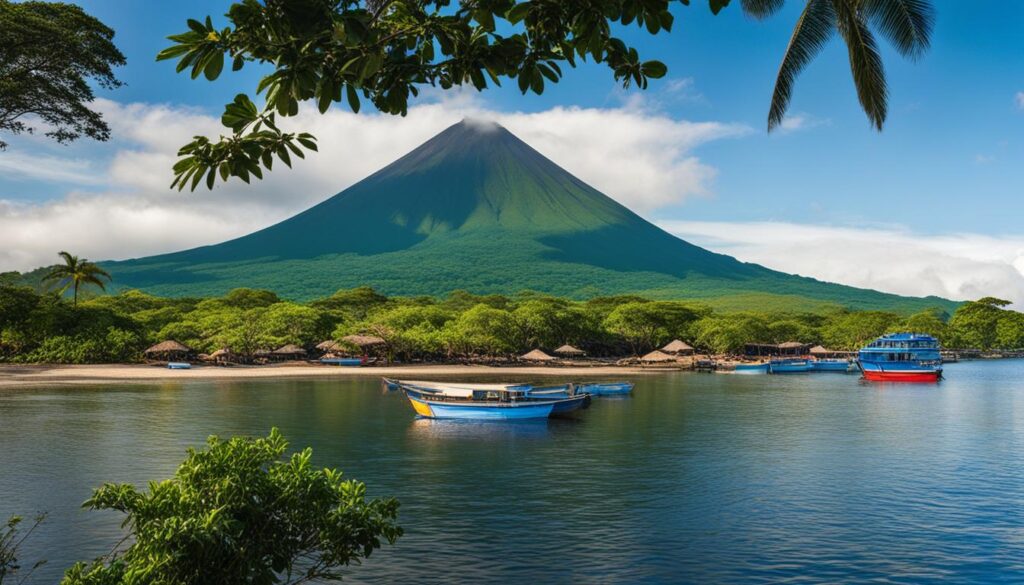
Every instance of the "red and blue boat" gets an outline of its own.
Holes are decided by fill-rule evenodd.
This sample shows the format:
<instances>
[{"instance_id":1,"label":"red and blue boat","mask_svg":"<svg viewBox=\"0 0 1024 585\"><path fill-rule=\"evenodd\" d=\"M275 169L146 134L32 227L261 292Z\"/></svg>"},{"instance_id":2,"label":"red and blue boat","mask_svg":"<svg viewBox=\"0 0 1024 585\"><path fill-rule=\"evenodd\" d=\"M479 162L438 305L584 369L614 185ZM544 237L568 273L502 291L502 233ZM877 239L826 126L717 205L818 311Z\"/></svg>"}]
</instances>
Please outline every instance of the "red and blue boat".
<instances>
[{"instance_id":1,"label":"red and blue boat","mask_svg":"<svg viewBox=\"0 0 1024 585\"><path fill-rule=\"evenodd\" d=\"M940 352L941 348L938 340L930 335L915 333L896 333L880 337L859 351L857 363L865 379L873 381L916 382L935 382L942 378L942 362Z\"/></svg>"}]
</instances>

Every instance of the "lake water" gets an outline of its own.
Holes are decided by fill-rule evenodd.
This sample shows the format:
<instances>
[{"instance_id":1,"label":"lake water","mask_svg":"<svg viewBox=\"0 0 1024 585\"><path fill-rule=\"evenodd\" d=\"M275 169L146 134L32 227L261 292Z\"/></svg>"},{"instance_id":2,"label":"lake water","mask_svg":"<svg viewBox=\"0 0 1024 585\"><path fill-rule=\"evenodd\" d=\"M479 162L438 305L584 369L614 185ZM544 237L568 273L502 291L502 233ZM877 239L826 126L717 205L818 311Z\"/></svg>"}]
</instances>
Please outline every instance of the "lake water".
<instances>
[{"instance_id":1,"label":"lake water","mask_svg":"<svg viewBox=\"0 0 1024 585\"><path fill-rule=\"evenodd\" d=\"M27 545L23 559L49 558L32 582L55 583L66 566L108 551L119 536L119 515L80 510L91 489L106 481L139 483L172 475L187 446L199 446L209 434L263 434L278 425L295 447L313 446L315 464L337 467L367 483L372 494L398 496L405 536L349 572L348 583L534 583L1005 582L1024 582L1024 362L952 363L940 385L887 385L864 383L855 375L746 376L682 373L639 377L632 398L598 400L575 420L472 424L418 420L401 394L383 392L378 380L231 382L0 390L0 516L49 511L49 520Z\"/></svg>"}]
</instances>

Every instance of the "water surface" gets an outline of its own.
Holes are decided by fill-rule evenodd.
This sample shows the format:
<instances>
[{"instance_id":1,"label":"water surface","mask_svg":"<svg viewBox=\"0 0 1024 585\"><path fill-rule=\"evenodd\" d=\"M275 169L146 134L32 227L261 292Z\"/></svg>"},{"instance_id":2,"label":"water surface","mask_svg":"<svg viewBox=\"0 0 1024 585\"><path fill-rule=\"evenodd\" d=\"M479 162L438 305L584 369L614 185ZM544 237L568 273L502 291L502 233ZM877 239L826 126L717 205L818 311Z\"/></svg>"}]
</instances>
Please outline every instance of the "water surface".
<instances>
[{"instance_id":1,"label":"water surface","mask_svg":"<svg viewBox=\"0 0 1024 585\"><path fill-rule=\"evenodd\" d=\"M93 488L107 481L142 483L170 476L189 446L199 446L209 434L263 434L278 425L295 447L313 446L315 464L337 467L367 483L372 494L398 496L405 536L348 573L347 583L415 582L536 583L1023 582L1024 570L1024 362L950 364L940 385L880 385L843 375L743 376L681 373L638 377L634 397L598 400L576 419L531 423L460 423L416 419L401 395L382 391L378 380L209 382L0 390L0 517L46 510L50 519L27 546L25 560L50 559L33 581L53 584L68 565L106 552L119 537L119 515L79 509Z\"/></svg>"}]
</instances>

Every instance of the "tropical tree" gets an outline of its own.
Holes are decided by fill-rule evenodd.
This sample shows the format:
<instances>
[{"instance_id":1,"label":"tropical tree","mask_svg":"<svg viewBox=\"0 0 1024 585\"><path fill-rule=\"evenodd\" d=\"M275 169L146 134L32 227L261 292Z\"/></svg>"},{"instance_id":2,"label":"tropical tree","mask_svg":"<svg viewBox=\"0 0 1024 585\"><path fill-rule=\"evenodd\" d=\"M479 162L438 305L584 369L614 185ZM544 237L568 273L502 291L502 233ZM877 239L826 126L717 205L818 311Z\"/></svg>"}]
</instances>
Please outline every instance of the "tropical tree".
<instances>
[{"instance_id":1,"label":"tropical tree","mask_svg":"<svg viewBox=\"0 0 1024 585\"><path fill-rule=\"evenodd\" d=\"M65 251L60 251L59 255L64 261L64 265L57 265L50 270L44 278L45 282L57 286L60 294L64 294L69 288L73 289L73 304L77 306L80 287L87 285L94 285L105 291L104 277L108 282L112 279L110 274L95 264Z\"/></svg>"},{"instance_id":2,"label":"tropical tree","mask_svg":"<svg viewBox=\"0 0 1024 585\"><path fill-rule=\"evenodd\" d=\"M171 480L150 483L146 492L130 484L107 484L96 490L84 506L93 510L111 510L125 514L127 548L90 563L77 563L65 573L62 585L111 585L127 583L274 583L283 585L340 580L342 568L368 557L385 542L393 544L403 531L396 523L399 504L395 499L366 500L366 485L355 480L344 480L337 469L313 467L311 448L286 456L288 444L276 428L268 437L253 439L239 437L223 440L211 436L205 450L191 450Z\"/></svg>"},{"instance_id":3,"label":"tropical tree","mask_svg":"<svg viewBox=\"0 0 1024 585\"><path fill-rule=\"evenodd\" d=\"M642 59L636 49L614 34L633 25L652 35L670 31L674 22L670 0L486 0L454 4L449 0L245 0L232 4L226 15L230 25L218 29L210 18L188 20L189 31L168 37L174 44L159 53L158 60L177 60L177 71L215 81L229 60L233 72L252 64L271 70L256 85L256 94L264 94L265 105L261 110L247 94L240 94L223 110L222 123L231 133L215 141L201 135L180 149L172 187L194 189L202 182L212 189L217 179L261 177L278 160L289 167L293 156L304 158L304 149L316 151L316 138L307 133L286 133L278 127L278 118L298 115L300 102L314 102L321 113L344 101L356 113L367 99L381 112L406 115L409 103L425 87L471 86L479 91L514 79L521 93L540 93L563 77L563 69L587 60L607 66L618 83L643 89L668 72L661 61ZM768 116L770 131L783 121L796 77L837 31L847 44L853 77L862 106L874 126L881 129L886 116L887 91L883 67L871 25L891 41L901 54L916 58L928 47L933 17L930 0L807 0L781 65ZM778 12L785 0L741 0L741 9L759 19ZM717 15L731 0L708 0L711 10Z\"/></svg>"},{"instance_id":4,"label":"tropical tree","mask_svg":"<svg viewBox=\"0 0 1024 585\"><path fill-rule=\"evenodd\" d=\"M781 124L788 108L797 76L824 47L837 31L846 45L853 79L861 106L876 129L881 130L887 116L888 91L883 64L872 26L891 43L898 53L913 60L922 56L929 46L935 13L929 0L807 0L804 9L796 24L777 76L768 116L769 131ZM745 11L756 18L764 18L777 12L784 4L784 0L741 0Z\"/></svg>"},{"instance_id":5,"label":"tropical tree","mask_svg":"<svg viewBox=\"0 0 1024 585\"><path fill-rule=\"evenodd\" d=\"M93 85L108 89L121 86L112 69L125 64L125 58L112 42L114 31L73 4L53 2L16 2L0 0L0 131L12 134L31 133L36 129L27 121L33 116L46 129L45 135L63 144L85 136L102 141L109 140L110 129L100 114L86 105L94 100ZM0 140L0 151L8 145Z\"/></svg>"}]
</instances>

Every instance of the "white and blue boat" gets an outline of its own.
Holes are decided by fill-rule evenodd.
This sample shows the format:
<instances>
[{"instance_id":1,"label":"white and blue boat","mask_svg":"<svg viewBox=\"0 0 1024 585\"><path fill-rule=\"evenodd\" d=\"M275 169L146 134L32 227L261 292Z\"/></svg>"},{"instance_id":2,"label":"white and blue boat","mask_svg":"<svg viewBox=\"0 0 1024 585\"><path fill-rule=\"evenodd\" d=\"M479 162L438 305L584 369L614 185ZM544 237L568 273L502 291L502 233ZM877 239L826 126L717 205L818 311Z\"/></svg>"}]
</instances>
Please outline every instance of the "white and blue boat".
<instances>
[{"instance_id":1,"label":"white and blue boat","mask_svg":"<svg viewBox=\"0 0 1024 585\"><path fill-rule=\"evenodd\" d=\"M353 358L321 358L320 363L327 365L331 365L345 367L359 367L363 365L368 361L363 357L355 357Z\"/></svg>"},{"instance_id":2,"label":"white and blue boat","mask_svg":"<svg viewBox=\"0 0 1024 585\"><path fill-rule=\"evenodd\" d=\"M191 369L191 364L187 362L168 362L167 367L169 369Z\"/></svg>"},{"instance_id":3,"label":"white and blue boat","mask_svg":"<svg viewBox=\"0 0 1024 585\"><path fill-rule=\"evenodd\" d=\"M731 373L744 375L759 374L768 374L770 369L770 365L767 361L763 363L756 363L750 364L742 363L736 364Z\"/></svg>"},{"instance_id":4,"label":"white and blue boat","mask_svg":"<svg viewBox=\"0 0 1024 585\"><path fill-rule=\"evenodd\" d=\"M590 393L576 393L574 386L535 388L530 385L458 383L412 382L394 380L400 389L405 393L417 415L425 418L438 419L488 420L499 421L542 419L564 414L588 407L591 401Z\"/></svg>"},{"instance_id":5,"label":"white and blue boat","mask_svg":"<svg viewBox=\"0 0 1024 585\"><path fill-rule=\"evenodd\" d=\"M865 379L872 381L911 382L936 382L942 378L941 346L938 339L930 335L906 332L884 335L858 351L857 364Z\"/></svg>"},{"instance_id":6,"label":"white and blue boat","mask_svg":"<svg viewBox=\"0 0 1024 585\"><path fill-rule=\"evenodd\" d=\"M789 358L787 359L774 359L769 362L769 371L773 374L781 374L804 373L812 371L813 366L809 360L801 358Z\"/></svg>"},{"instance_id":7,"label":"white and blue boat","mask_svg":"<svg viewBox=\"0 0 1024 585\"><path fill-rule=\"evenodd\" d=\"M857 370L856 364L852 360L844 359L828 359L822 358L811 361L812 371L817 372L849 373Z\"/></svg>"},{"instance_id":8,"label":"white and blue boat","mask_svg":"<svg viewBox=\"0 0 1024 585\"><path fill-rule=\"evenodd\" d=\"M595 383L581 383L575 384L576 391L589 394L593 396L602 396L625 395L630 394L634 388L634 383L630 382L599 382Z\"/></svg>"}]
</instances>

